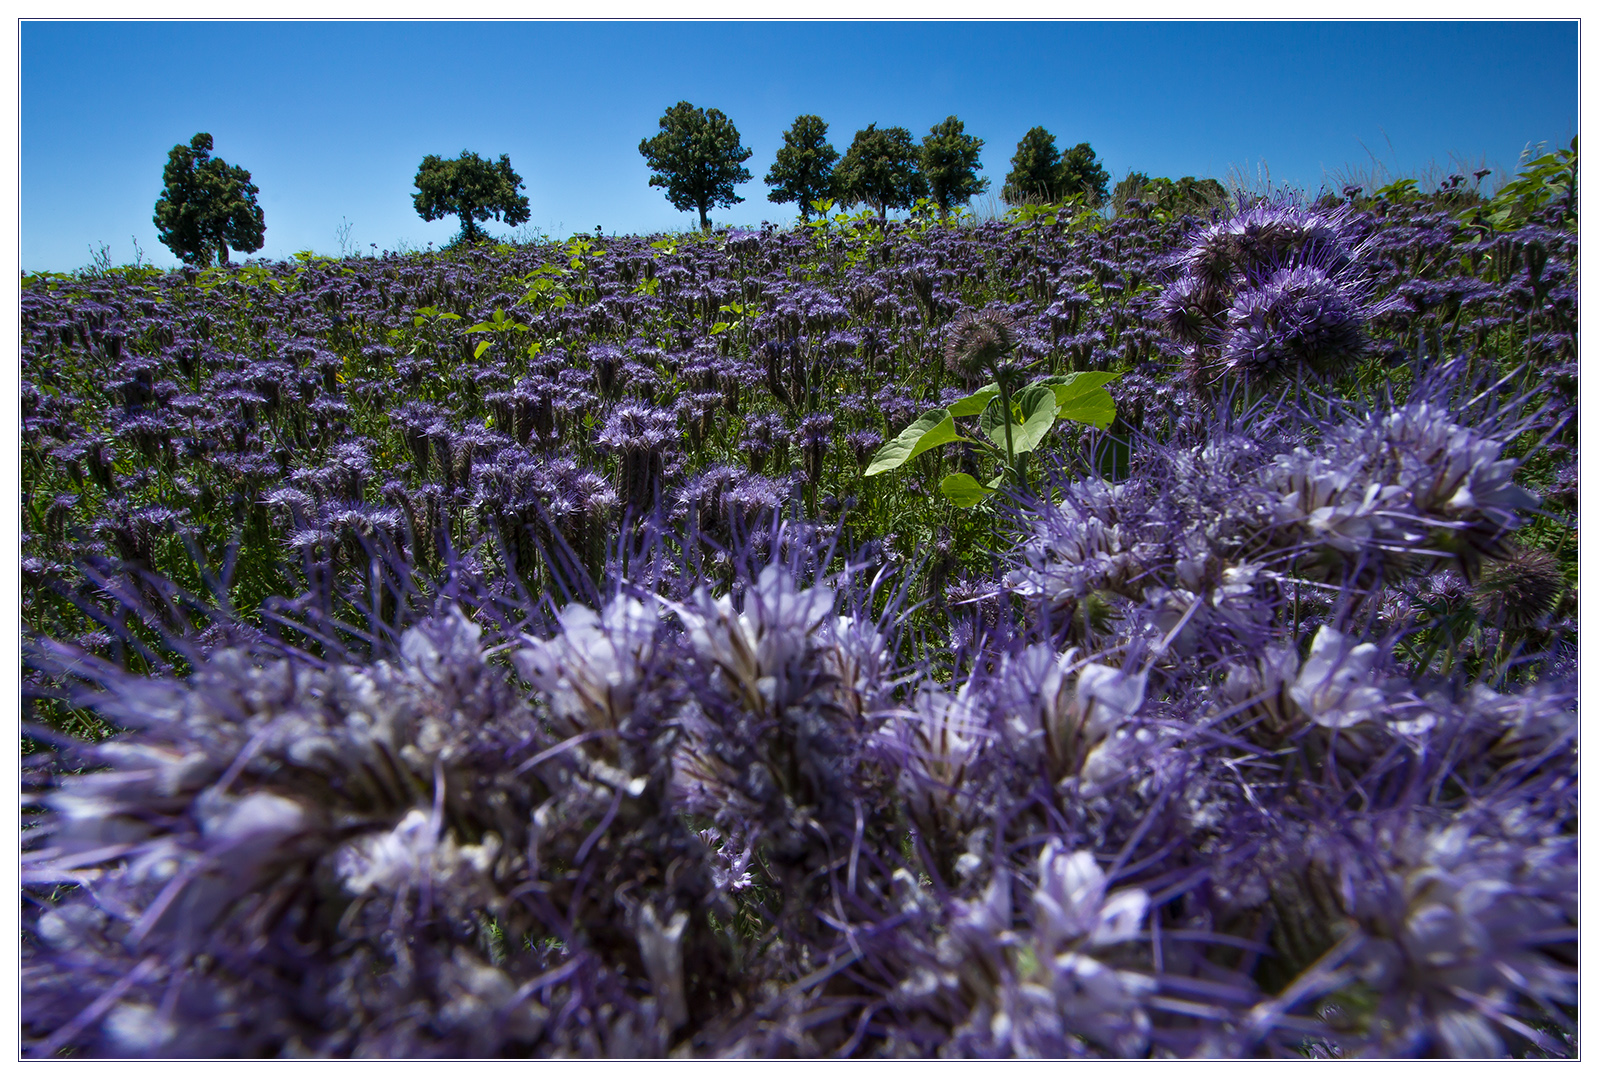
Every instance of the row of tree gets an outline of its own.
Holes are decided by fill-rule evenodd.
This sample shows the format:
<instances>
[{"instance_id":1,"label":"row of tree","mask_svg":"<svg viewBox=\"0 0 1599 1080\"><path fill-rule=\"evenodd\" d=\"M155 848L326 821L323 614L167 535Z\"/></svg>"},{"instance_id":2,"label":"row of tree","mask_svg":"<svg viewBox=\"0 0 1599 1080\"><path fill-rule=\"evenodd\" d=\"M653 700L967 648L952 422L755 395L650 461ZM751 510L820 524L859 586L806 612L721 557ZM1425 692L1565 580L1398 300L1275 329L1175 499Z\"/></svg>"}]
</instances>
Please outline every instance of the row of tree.
<instances>
[{"instance_id":1,"label":"row of tree","mask_svg":"<svg viewBox=\"0 0 1599 1080\"><path fill-rule=\"evenodd\" d=\"M944 214L988 190L989 180L978 176L983 139L965 133L963 122L953 115L933 126L919 144L904 127L878 128L875 123L858 131L843 157L827 139L828 126L818 115L797 116L764 179L773 203L797 203L802 220L808 220L813 203L828 200L871 206L884 221L890 208L907 208L926 197ZM640 151L653 171L649 185L666 188L667 198L677 210L698 210L702 229L710 229L709 209L744 201L733 189L752 178L743 164L753 153L742 145L736 127L719 109L702 109L684 101L668 109L659 122L660 133L641 142ZM1076 195L1095 208L1105 204L1109 177L1086 141L1061 154L1050 131L1035 126L1019 141L1000 195L1007 204L1058 201Z\"/></svg>"},{"instance_id":2,"label":"row of tree","mask_svg":"<svg viewBox=\"0 0 1599 1080\"><path fill-rule=\"evenodd\" d=\"M826 200L870 206L885 222L888 210L908 208L926 197L944 214L988 190L989 180L978 176L983 139L967 134L955 115L934 126L918 144L904 127L878 128L875 123L859 131L842 157L827 139L828 126L818 115L797 116L765 177L771 202L797 203L802 220L808 220L814 204ZM248 254L264 243L264 217L249 172L212 156L212 135L201 133L171 150L154 216L161 242L187 263L228 262L229 248ZM717 109L702 109L683 101L665 111L658 134L641 142L639 149L651 168L650 186L665 188L668 200L678 211L698 210L701 228L710 231L709 210L745 201L733 189L752 178L743 164L751 155L732 122ZM426 155L415 178L414 208L425 221L458 215L463 240L470 243L483 238L479 223L495 218L515 227L531 217L523 182L505 154L495 162L465 150L455 159ZM1107 201L1108 175L1086 142L1061 154L1048 130L1034 126L1019 142L1000 196L1008 204L1058 201L1076 195L1096 209Z\"/></svg>"}]
</instances>

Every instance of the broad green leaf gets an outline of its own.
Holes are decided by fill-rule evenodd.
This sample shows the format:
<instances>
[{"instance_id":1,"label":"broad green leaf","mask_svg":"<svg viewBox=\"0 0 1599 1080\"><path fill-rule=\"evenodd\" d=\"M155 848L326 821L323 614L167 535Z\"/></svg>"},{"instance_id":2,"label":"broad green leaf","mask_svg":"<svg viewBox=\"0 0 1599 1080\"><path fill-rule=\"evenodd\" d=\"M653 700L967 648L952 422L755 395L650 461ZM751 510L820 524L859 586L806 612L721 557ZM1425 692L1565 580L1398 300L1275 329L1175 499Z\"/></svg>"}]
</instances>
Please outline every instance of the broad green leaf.
<instances>
[{"instance_id":1,"label":"broad green leaf","mask_svg":"<svg viewBox=\"0 0 1599 1080\"><path fill-rule=\"evenodd\" d=\"M729 328L730 324L724 321L719 321L712 325L710 332L713 336L724 332Z\"/></svg>"},{"instance_id":2,"label":"broad green leaf","mask_svg":"<svg viewBox=\"0 0 1599 1080\"><path fill-rule=\"evenodd\" d=\"M1004 421L1002 417L1002 399L996 394L988 403L978 421L980 430L989 441L1003 451L1006 444ZM1013 424L1017 421L1014 413L1011 419Z\"/></svg>"},{"instance_id":3,"label":"broad green leaf","mask_svg":"<svg viewBox=\"0 0 1599 1080\"><path fill-rule=\"evenodd\" d=\"M439 319L446 320L459 321L462 316L452 313L447 312L438 316Z\"/></svg>"},{"instance_id":4,"label":"broad green leaf","mask_svg":"<svg viewBox=\"0 0 1599 1080\"><path fill-rule=\"evenodd\" d=\"M945 477L940 484L940 489L943 494L959 507L975 506L995 494L996 489L994 485L983 485L975 478L966 473L956 472Z\"/></svg>"},{"instance_id":5,"label":"broad green leaf","mask_svg":"<svg viewBox=\"0 0 1599 1080\"><path fill-rule=\"evenodd\" d=\"M894 469L932 448L961 439L955 430L952 419L947 409L937 408L929 411L912 423L897 436L883 445L866 468L864 475L871 476Z\"/></svg>"},{"instance_id":6,"label":"broad green leaf","mask_svg":"<svg viewBox=\"0 0 1599 1080\"><path fill-rule=\"evenodd\" d=\"M1058 409L1058 417L1065 420L1086 424L1104 430L1114 421L1116 414L1115 404L1110 394L1102 388L1095 388L1086 395L1075 399L1066 406Z\"/></svg>"},{"instance_id":7,"label":"broad green leaf","mask_svg":"<svg viewBox=\"0 0 1599 1080\"><path fill-rule=\"evenodd\" d=\"M1010 436L1014 453L1029 452L1038 445L1053 423L1056 415L1055 393L1051 387L1034 384L1022 389L1011 400ZM1002 399L996 395L990 401L980 417L979 425L984 435L998 448L1004 451L1006 444L1005 426L1002 416Z\"/></svg>"},{"instance_id":8,"label":"broad green leaf","mask_svg":"<svg viewBox=\"0 0 1599 1080\"><path fill-rule=\"evenodd\" d=\"M998 394L998 386L994 383L990 383L971 394L953 403L948 407L951 416L958 417L976 415L980 414L988 404L989 400Z\"/></svg>"},{"instance_id":9,"label":"broad green leaf","mask_svg":"<svg viewBox=\"0 0 1599 1080\"><path fill-rule=\"evenodd\" d=\"M1051 387L1033 385L1023 389L1013 403L1020 411L1024 418L1019 429L1012 432L1013 450L1018 454L1032 451L1040 444L1055 422L1057 411L1056 396Z\"/></svg>"},{"instance_id":10,"label":"broad green leaf","mask_svg":"<svg viewBox=\"0 0 1599 1080\"><path fill-rule=\"evenodd\" d=\"M493 342L489 341L483 341L478 344L474 351L474 360L480 359L484 352L493 347Z\"/></svg>"},{"instance_id":11,"label":"broad green leaf","mask_svg":"<svg viewBox=\"0 0 1599 1080\"><path fill-rule=\"evenodd\" d=\"M1054 388L1057 404L1057 418L1091 425L1103 429L1113 421L1115 416L1115 404L1108 392L1102 389L1104 384L1119 377L1115 372L1088 371L1047 378L1034 385L1048 385Z\"/></svg>"},{"instance_id":12,"label":"broad green leaf","mask_svg":"<svg viewBox=\"0 0 1599 1080\"><path fill-rule=\"evenodd\" d=\"M491 332L500 328L488 322L481 322L467 328L464 332L470 333Z\"/></svg>"}]
</instances>

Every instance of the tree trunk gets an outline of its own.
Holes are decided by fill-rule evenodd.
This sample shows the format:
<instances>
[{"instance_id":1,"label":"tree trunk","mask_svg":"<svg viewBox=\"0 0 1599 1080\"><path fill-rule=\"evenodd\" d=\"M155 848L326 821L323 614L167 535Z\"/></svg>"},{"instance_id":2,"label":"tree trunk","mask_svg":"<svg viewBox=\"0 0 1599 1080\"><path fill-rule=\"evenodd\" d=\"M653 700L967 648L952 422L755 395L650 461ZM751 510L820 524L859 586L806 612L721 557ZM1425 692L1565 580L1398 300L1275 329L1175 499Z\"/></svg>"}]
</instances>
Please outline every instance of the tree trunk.
<instances>
[{"instance_id":1,"label":"tree trunk","mask_svg":"<svg viewBox=\"0 0 1599 1080\"><path fill-rule=\"evenodd\" d=\"M708 214L708 207L702 203L698 208L700 217L700 223L702 232L709 234L711 230L711 223Z\"/></svg>"},{"instance_id":2,"label":"tree trunk","mask_svg":"<svg viewBox=\"0 0 1599 1080\"><path fill-rule=\"evenodd\" d=\"M229 252L226 243L218 241L219 257L219 265L224 266L229 265Z\"/></svg>"}]
</instances>

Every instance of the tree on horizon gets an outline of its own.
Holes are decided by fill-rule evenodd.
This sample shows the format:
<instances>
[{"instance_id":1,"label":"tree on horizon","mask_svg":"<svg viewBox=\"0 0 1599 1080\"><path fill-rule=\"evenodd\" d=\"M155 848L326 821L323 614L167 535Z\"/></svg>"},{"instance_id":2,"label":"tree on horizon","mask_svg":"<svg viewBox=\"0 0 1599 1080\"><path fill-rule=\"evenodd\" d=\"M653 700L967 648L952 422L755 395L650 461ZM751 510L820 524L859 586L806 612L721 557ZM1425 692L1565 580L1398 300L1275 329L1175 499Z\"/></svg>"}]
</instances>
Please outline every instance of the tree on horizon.
<instances>
[{"instance_id":1,"label":"tree on horizon","mask_svg":"<svg viewBox=\"0 0 1599 1080\"><path fill-rule=\"evenodd\" d=\"M775 162L762 181L770 186L769 201L780 203L798 202L801 221L808 221L812 202L830 197L834 192L834 167L841 156L827 139L828 126L818 115L806 114L797 117L788 131L784 133L784 145L777 150Z\"/></svg>"},{"instance_id":2,"label":"tree on horizon","mask_svg":"<svg viewBox=\"0 0 1599 1080\"><path fill-rule=\"evenodd\" d=\"M742 164L753 152L741 144L739 133L731 121L719 109L700 109L683 100L668 109L659 121L660 133L641 141L638 148L652 171L649 186L665 188L668 201L679 211L698 210L702 232L710 232L709 210L716 206L730 207L745 200L734 192L734 186L751 180L751 174Z\"/></svg>"},{"instance_id":3,"label":"tree on horizon","mask_svg":"<svg viewBox=\"0 0 1599 1080\"><path fill-rule=\"evenodd\" d=\"M248 171L211 156L214 145L212 135L202 132L193 136L188 145L175 145L163 170L163 189L155 205L153 219L160 241L184 262L209 265L214 254L220 265L229 265L229 246L244 254L259 250L264 242L264 216L256 198L259 192Z\"/></svg>"},{"instance_id":4,"label":"tree on horizon","mask_svg":"<svg viewBox=\"0 0 1599 1080\"><path fill-rule=\"evenodd\" d=\"M976 175L982 166L978 155L984 143L982 139L965 134L963 122L951 114L945 121L933 126L921 144L921 168L933 200L937 205L941 215L948 214L952 206L965 205L975 196L987 190L990 182Z\"/></svg>"},{"instance_id":5,"label":"tree on horizon","mask_svg":"<svg viewBox=\"0 0 1599 1080\"><path fill-rule=\"evenodd\" d=\"M840 194L851 203L865 203L876 210L881 224L885 224L888 208L907 208L928 193L927 183L921 172L921 153L908 130L902 127L878 129L874 123L856 133L849 149L834 172Z\"/></svg>"},{"instance_id":6,"label":"tree on horizon","mask_svg":"<svg viewBox=\"0 0 1599 1080\"><path fill-rule=\"evenodd\" d=\"M518 192L525 185L512 167L507 155L501 154L497 164L464 149L457 159L443 159L436 155L426 155L414 180L417 190L413 197L413 205L423 220L430 221L453 215L459 216L461 221L460 241L471 244L484 238L476 223L494 218L513 226L521 225L530 219L529 200Z\"/></svg>"}]
</instances>

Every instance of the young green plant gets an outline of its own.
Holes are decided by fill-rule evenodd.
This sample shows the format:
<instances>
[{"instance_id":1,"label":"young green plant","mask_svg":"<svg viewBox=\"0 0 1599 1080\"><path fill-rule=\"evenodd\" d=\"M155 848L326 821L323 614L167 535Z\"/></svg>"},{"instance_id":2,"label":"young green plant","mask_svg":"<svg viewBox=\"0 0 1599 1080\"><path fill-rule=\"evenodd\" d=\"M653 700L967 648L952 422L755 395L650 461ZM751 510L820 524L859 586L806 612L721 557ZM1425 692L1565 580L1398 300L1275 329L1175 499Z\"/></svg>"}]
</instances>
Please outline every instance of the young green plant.
<instances>
[{"instance_id":1,"label":"young green plant","mask_svg":"<svg viewBox=\"0 0 1599 1080\"><path fill-rule=\"evenodd\" d=\"M1016 326L1006 315L993 309L963 316L952 325L945 361L958 375L993 374L994 381L946 407L929 410L880 448L864 471L866 477L890 471L937 447L952 442L966 442L1001 460L998 474L986 483L962 471L943 478L940 491L959 507L972 507L993 496L1008 479L1025 488L1025 456L1037 448L1058 420L1079 422L1103 429L1115 419L1115 404L1103 385L1117 377L1115 373L1094 371L1044 377L1021 387L1022 366L1014 361ZM953 421L968 416L978 416L978 429L987 444L960 435Z\"/></svg>"}]
</instances>

